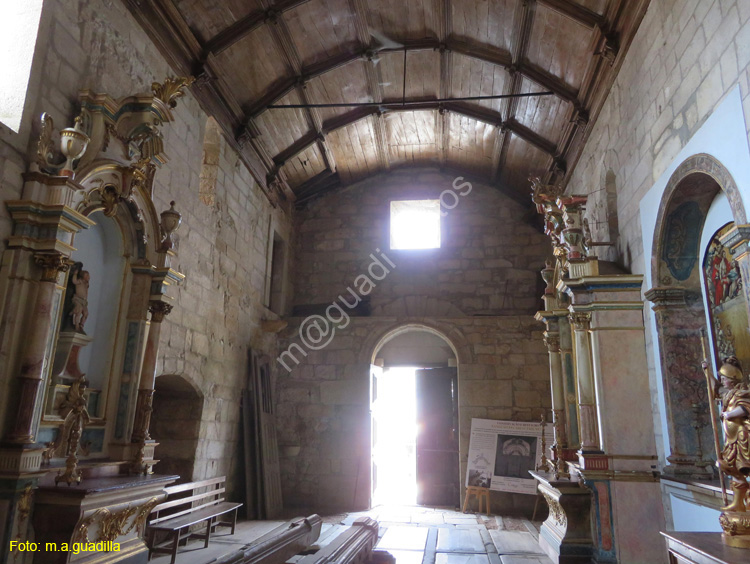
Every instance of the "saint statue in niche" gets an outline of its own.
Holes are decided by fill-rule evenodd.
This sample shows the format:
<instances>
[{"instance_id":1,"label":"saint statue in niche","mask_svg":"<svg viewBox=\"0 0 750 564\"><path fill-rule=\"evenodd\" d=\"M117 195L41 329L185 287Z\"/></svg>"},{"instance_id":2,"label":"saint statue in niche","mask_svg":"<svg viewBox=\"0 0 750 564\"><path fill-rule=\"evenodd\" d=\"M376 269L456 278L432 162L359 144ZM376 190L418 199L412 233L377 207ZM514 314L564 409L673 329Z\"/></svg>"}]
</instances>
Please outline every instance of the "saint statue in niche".
<instances>
[{"instance_id":1,"label":"saint statue in niche","mask_svg":"<svg viewBox=\"0 0 750 564\"><path fill-rule=\"evenodd\" d=\"M66 295L64 314L62 324L62 330L67 332L71 330L85 334L84 325L89 315L88 306L88 295L90 280L90 275L88 271L84 270L82 262L76 262L71 268Z\"/></svg>"}]
</instances>

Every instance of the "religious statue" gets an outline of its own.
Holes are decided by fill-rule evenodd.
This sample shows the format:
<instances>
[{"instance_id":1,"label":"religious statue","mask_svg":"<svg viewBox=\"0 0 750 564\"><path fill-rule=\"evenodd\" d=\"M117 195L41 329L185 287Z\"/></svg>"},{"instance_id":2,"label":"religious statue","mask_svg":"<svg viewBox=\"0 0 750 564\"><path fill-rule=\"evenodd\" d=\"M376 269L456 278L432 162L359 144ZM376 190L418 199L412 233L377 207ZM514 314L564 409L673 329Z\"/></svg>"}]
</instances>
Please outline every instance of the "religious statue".
<instances>
[{"instance_id":1,"label":"religious statue","mask_svg":"<svg viewBox=\"0 0 750 564\"><path fill-rule=\"evenodd\" d=\"M68 433L65 441L66 467L65 472L59 472L55 479L56 486L59 482L65 482L71 486L73 482L80 483L82 477L78 467L78 452L81 447L81 438L86 426L90 423L90 417L87 407L87 399L85 394L88 383L83 375L71 385L66 399L61 406L61 410L68 410L61 431Z\"/></svg>"},{"instance_id":2,"label":"religious statue","mask_svg":"<svg viewBox=\"0 0 750 564\"><path fill-rule=\"evenodd\" d=\"M719 416L724 432L724 445L719 452L718 433L716 433L717 465L721 475L726 474L732 478L733 501L722 508L720 523L724 532L723 538L726 544L737 547L750 548L750 503L748 478L750 478L750 393L738 360L733 356L727 357L719 370L720 381L713 380L714 390L708 389L712 397L721 398L722 410ZM708 377L707 360L702 363Z\"/></svg>"},{"instance_id":3,"label":"religious statue","mask_svg":"<svg viewBox=\"0 0 750 564\"><path fill-rule=\"evenodd\" d=\"M734 500L724 511L747 511L748 490L750 486L747 481L750 476L750 394L738 361L736 357L728 357L719 370L721 380L718 386L724 390L721 395L723 409L720 415L725 437L725 443L718 465L720 470L732 477L732 489L734 493Z\"/></svg>"},{"instance_id":4,"label":"religious statue","mask_svg":"<svg viewBox=\"0 0 750 564\"><path fill-rule=\"evenodd\" d=\"M88 296L90 280L90 275L88 271L84 270L82 262L76 262L71 268L66 296L65 313L63 321L63 330L73 330L77 332L85 334L84 325L89 315L88 304Z\"/></svg>"}]
</instances>

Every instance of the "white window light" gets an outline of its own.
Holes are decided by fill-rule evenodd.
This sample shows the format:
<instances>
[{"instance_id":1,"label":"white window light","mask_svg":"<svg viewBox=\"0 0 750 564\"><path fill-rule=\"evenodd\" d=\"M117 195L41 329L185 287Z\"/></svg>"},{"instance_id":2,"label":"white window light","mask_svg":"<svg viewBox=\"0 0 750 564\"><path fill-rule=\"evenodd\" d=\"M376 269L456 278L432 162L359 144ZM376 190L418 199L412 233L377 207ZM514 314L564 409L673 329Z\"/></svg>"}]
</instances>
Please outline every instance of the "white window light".
<instances>
[{"instance_id":1,"label":"white window light","mask_svg":"<svg viewBox=\"0 0 750 564\"><path fill-rule=\"evenodd\" d=\"M32 61L37 38L43 0L0 0L0 66L3 70L3 76L0 82L0 121L15 132L19 131L29 83Z\"/></svg>"},{"instance_id":2,"label":"white window light","mask_svg":"<svg viewBox=\"0 0 750 564\"><path fill-rule=\"evenodd\" d=\"M390 218L390 249L429 249L440 248L441 243L440 224L440 200L415 200L391 201Z\"/></svg>"}]
</instances>

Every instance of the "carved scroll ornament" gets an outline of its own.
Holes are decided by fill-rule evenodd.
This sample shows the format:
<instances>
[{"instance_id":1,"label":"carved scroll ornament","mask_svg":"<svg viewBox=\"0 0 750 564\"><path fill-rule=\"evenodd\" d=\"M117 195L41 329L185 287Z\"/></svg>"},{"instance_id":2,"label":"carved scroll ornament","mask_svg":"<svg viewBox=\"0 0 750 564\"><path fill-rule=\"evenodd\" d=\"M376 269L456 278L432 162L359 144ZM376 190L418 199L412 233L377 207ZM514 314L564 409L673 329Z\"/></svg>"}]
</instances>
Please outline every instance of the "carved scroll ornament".
<instances>
[{"instance_id":1,"label":"carved scroll ornament","mask_svg":"<svg viewBox=\"0 0 750 564\"><path fill-rule=\"evenodd\" d=\"M74 543L105 542L114 540L135 530L139 537L143 534L148 516L159 501L159 497L154 497L141 506L129 506L121 511L113 512L107 508L102 508L80 520L76 527L72 541ZM89 538L89 529L98 522L98 534L95 541ZM128 520L135 515L131 523L127 525Z\"/></svg>"}]
</instances>

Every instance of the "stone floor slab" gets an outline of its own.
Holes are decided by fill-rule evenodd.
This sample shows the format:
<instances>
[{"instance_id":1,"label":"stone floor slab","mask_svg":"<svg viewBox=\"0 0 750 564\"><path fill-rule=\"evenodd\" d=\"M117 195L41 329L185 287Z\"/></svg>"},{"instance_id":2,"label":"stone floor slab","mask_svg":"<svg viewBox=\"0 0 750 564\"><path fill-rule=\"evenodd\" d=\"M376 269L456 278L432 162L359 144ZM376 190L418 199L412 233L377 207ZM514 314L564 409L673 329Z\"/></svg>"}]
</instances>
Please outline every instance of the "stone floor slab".
<instances>
[{"instance_id":1,"label":"stone floor slab","mask_svg":"<svg viewBox=\"0 0 750 564\"><path fill-rule=\"evenodd\" d=\"M409 550L424 551L429 529L425 527L407 526L396 526L388 528L382 538L375 547L379 549L392 550Z\"/></svg>"},{"instance_id":2,"label":"stone floor slab","mask_svg":"<svg viewBox=\"0 0 750 564\"><path fill-rule=\"evenodd\" d=\"M491 564L487 554L471 554L449 553L437 553L436 557L435 564Z\"/></svg>"},{"instance_id":3,"label":"stone floor slab","mask_svg":"<svg viewBox=\"0 0 750 564\"><path fill-rule=\"evenodd\" d=\"M486 553L485 547L478 529L464 529L442 528L438 532L437 552L474 553Z\"/></svg>"},{"instance_id":4,"label":"stone floor slab","mask_svg":"<svg viewBox=\"0 0 750 564\"><path fill-rule=\"evenodd\" d=\"M424 553L421 551L397 550L387 550L396 560L396 564L423 564Z\"/></svg>"},{"instance_id":5,"label":"stone floor slab","mask_svg":"<svg viewBox=\"0 0 750 564\"><path fill-rule=\"evenodd\" d=\"M490 535L500 555L517 554L540 555L543 553L537 541L529 532L491 530Z\"/></svg>"}]
</instances>

